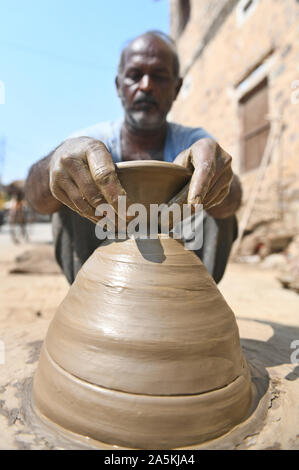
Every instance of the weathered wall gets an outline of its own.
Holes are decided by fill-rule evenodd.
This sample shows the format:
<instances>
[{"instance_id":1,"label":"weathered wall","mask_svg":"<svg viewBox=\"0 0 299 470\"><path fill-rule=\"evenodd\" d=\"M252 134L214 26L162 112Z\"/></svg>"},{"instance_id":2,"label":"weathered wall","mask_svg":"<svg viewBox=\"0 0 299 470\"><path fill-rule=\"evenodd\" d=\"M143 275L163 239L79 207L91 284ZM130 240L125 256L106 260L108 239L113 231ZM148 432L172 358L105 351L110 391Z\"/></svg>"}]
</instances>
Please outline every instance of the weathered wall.
<instances>
[{"instance_id":1,"label":"weathered wall","mask_svg":"<svg viewBox=\"0 0 299 470\"><path fill-rule=\"evenodd\" d=\"M191 0L191 14L189 22L181 35L176 38L179 52L185 84L172 110L170 118L185 125L200 126L206 128L233 157L233 166L236 172L240 172L240 122L238 110L238 101L241 92L239 85L259 64L264 64L262 74L268 75L269 91L269 111L271 116L278 116L283 109L284 128L280 145L272 155L250 223L254 224L260 220L285 215L287 224L299 227L299 136L298 132L299 104L299 94L293 87L299 86L299 65L298 42L298 6L295 0L260 0L242 24L238 16L238 2L230 0ZM244 203L249 197L258 169L241 175L244 189ZM171 4L172 26L172 35L176 37L177 13L177 0L173 0ZM249 81L254 82L254 76Z\"/></svg>"}]
</instances>

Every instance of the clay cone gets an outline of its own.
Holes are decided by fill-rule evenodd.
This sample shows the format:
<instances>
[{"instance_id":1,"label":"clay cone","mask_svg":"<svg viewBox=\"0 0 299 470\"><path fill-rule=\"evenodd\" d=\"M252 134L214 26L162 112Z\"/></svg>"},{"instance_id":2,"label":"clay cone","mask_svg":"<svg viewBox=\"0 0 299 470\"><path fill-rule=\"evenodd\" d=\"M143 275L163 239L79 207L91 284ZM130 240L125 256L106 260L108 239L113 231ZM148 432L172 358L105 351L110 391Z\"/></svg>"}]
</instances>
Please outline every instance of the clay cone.
<instances>
[{"instance_id":1,"label":"clay cone","mask_svg":"<svg viewBox=\"0 0 299 470\"><path fill-rule=\"evenodd\" d=\"M242 354L235 317L205 267L194 253L185 249L180 241L160 235L158 240L128 240L116 242L106 242L96 250L83 266L51 323L42 351L34 383L34 402L37 412L67 430L110 444L147 449L174 448L195 444L220 436L245 419L251 406L251 382L247 364Z\"/></svg>"}]
</instances>

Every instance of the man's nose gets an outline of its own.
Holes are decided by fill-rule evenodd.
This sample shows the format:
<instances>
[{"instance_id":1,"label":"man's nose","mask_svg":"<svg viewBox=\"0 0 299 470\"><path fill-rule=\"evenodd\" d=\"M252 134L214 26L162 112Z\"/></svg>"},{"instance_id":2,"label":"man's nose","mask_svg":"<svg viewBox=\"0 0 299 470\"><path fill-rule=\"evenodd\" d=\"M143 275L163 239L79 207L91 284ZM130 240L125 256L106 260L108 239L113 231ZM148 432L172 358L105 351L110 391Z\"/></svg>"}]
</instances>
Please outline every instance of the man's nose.
<instances>
[{"instance_id":1,"label":"man's nose","mask_svg":"<svg viewBox=\"0 0 299 470\"><path fill-rule=\"evenodd\" d=\"M152 82L150 76L146 74L147 75L143 75L139 83L139 87L141 91L147 92L151 90L152 86Z\"/></svg>"}]
</instances>

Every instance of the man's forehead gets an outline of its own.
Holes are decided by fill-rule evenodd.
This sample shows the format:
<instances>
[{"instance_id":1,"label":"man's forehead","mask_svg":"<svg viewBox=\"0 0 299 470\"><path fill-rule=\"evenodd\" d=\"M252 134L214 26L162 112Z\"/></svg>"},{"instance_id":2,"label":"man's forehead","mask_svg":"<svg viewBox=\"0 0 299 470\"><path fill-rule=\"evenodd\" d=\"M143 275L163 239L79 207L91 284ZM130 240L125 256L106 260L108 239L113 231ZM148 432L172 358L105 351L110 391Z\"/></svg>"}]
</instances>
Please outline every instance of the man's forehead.
<instances>
[{"instance_id":1,"label":"man's forehead","mask_svg":"<svg viewBox=\"0 0 299 470\"><path fill-rule=\"evenodd\" d=\"M131 42L127 47L124 52L124 65L127 66L134 63L141 63L145 61L149 63L160 63L165 66L169 65L172 66L173 64L173 52L171 48L166 43L166 42L156 37L140 37Z\"/></svg>"}]
</instances>

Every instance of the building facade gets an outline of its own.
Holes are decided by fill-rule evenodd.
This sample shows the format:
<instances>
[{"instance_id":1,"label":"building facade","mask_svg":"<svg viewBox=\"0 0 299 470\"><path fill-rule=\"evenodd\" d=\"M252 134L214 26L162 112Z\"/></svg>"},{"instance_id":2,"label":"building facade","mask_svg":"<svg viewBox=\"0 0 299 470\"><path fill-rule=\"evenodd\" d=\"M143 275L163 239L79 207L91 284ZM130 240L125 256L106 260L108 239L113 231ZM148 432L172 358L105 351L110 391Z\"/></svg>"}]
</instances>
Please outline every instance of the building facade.
<instances>
[{"instance_id":1,"label":"building facade","mask_svg":"<svg viewBox=\"0 0 299 470\"><path fill-rule=\"evenodd\" d=\"M232 154L234 171L240 175L243 185L243 203L238 215L244 221L247 216L246 228L251 231L260 224L268 222L282 230L299 230L299 69L298 26L298 2L294 0L171 0L171 33L177 44L184 84L171 112L170 119L185 125L200 126L209 131L225 150ZM248 203L252 207L248 213Z\"/></svg>"}]
</instances>

